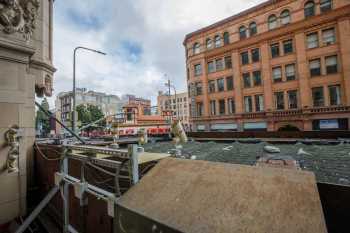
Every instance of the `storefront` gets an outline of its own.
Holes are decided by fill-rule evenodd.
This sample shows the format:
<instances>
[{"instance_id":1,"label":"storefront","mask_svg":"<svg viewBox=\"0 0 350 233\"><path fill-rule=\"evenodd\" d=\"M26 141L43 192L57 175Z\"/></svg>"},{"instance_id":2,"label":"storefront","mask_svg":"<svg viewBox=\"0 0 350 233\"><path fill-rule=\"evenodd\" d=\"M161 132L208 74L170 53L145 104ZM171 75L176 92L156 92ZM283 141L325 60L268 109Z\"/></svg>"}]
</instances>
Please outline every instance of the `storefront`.
<instances>
[{"instance_id":1,"label":"storefront","mask_svg":"<svg viewBox=\"0 0 350 233\"><path fill-rule=\"evenodd\" d=\"M349 128L349 123L347 118L343 118L339 119L327 119L313 120L313 130L348 130Z\"/></svg>"},{"instance_id":2,"label":"storefront","mask_svg":"<svg viewBox=\"0 0 350 233\"><path fill-rule=\"evenodd\" d=\"M243 124L243 127L244 131L267 131L267 122L247 122Z\"/></svg>"}]
</instances>

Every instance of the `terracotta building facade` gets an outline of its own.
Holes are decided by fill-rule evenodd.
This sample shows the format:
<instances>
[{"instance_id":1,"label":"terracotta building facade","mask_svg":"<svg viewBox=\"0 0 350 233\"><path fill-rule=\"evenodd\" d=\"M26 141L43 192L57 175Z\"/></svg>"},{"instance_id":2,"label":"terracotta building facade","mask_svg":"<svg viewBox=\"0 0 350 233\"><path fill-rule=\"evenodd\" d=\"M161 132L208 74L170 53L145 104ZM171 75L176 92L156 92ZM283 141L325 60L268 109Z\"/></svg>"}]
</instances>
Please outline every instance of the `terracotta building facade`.
<instances>
[{"instance_id":1,"label":"terracotta building facade","mask_svg":"<svg viewBox=\"0 0 350 233\"><path fill-rule=\"evenodd\" d=\"M184 41L186 53L187 79L189 95L191 122L195 131L237 131L264 130L268 131L289 130L309 131L314 130L349 130L350 114L350 47L346 44L350 42L350 0L270 0L245 11L187 35Z\"/></svg>"}]
</instances>

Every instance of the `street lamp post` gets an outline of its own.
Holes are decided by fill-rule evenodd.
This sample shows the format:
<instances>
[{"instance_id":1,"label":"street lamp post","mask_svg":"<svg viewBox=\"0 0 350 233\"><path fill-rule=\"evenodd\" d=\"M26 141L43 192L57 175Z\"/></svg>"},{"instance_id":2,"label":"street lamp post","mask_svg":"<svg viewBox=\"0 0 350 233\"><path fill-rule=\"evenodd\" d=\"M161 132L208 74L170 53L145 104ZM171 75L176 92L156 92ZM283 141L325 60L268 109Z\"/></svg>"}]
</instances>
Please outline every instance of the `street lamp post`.
<instances>
[{"instance_id":1,"label":"street lamp post","mask_svg":"<svg viewBox=\"0 0 350 233\"><path fill-rule=\"evenodd\" d=\"M73 58L73 92L72 90L73 98L73 106L72 113L73 111L72 120L72 129L74 133L76 129L76 118L75 114L76 108L76 54L79 49L86 50L100 54L105 55L106 55L106 53L96 50L85 47L84 47L79 46L74 49Z\"/></svg>"},{"instance_id":2,"label":"street lamp post","mask_svg":"<svg viewBox=\"0 0 350 233\"><path fill-rule=\"evenodd\" d=\"M176 115L177 121L178 119L178 114L179 110L178 105L177 96L176 89L174 85L171 85L171 83L169 79L167 83L164 84L169 88L170 106L171 109L171 97L170 88L173 88L175 97Z\"/></svg>"}]
</instances>

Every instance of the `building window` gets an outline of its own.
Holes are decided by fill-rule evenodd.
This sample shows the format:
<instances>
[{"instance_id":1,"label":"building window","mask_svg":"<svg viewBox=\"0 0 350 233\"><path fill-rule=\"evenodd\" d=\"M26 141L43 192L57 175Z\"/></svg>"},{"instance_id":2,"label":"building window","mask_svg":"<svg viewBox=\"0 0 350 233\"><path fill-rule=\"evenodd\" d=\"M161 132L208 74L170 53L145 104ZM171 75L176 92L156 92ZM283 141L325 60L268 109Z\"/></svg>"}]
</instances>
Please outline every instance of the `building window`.
<instances>
[{"instance_id":1,"label":"building window","mask_svg":"<svg viewBox=\"0 0 350 233\"><path fill-rule=\"evenodd\" d=\"M282 25L286 25L286 24L290 23L291 19L290 12L289 10L285 10L281 13L280 17L281 23Z\"/></svg>"},{"instance_id":2,"label":"building window","mask_svg":"<svg viewBox=\"0 0 350 233\"><path fill-rule=\"evenodd\" d=\"M226 100L222 99L220 100L219 101L219 114L221 115L225 115L225 101Z\"/></svg>"},{"instance_id":3,"label":"building window","mask_svg":"<svg viewBox=\"0 0 350 233\"><path fill-rule=\"evenodd\" d=\"M197 95L202 95L202 82L197 82L196 84L195 82L196 94Z\"/></svg>"},{"instance_id":4,"label":"building window","mask_svg":"<svg viewBox=\"0 0 350 233\"><path fill-rule=\"evenodd\" d=\"M259 71L254 71L253 74L253 78L254 86L260 86L262 83L261 76L261 72Z\"/></svg>"},{"instance_id":5,"label":"building window","mask_svg":"<svg viewBox=\"0 0 350 233\"><path fill-rule=\"evenodd\" d=\"M255 48L257 49L252 49L251 52L252 58L252 62L259 62L260 60L260 52L259 48Z\"/></svg>"},{"instance_id":6,"label":"building window","mask_svg":"<svg viewBox=\"0 0 350 233\"><path fill-rule=\"evenodd\" d=\"M296 77L295 72L295 64L290 64L285 66L285 70L286 80L288 81L295 80Z\"/></svg>"},{"instance_id":7,"label":"building window","mask_svg":"<svg viewBox=\"0 0 350 233\"><path fill-rule=\"evenodd\" d=\"M251 22L253 23L250 23L249 28L249 32L250 36L256 35L257 33L257 24L255 22Z\"/></svg>"},{"instance_id":8,"label":"building window","mask_svg":"<svg viewBox=\"0 0 350 233\"><path fill-rule=\"evenodd\" d=\"M208 73L212 73L215 72L215 66L214 61L210 61L209 63L208 61Z\"/></svg>"},{"instance_id":9,"label":"building window","mask_svg":"<svg viewBox=\"0 0 350 233\"><path fill-rule=\"evenodd\" d=\"M233 98L229 98L228 101L228 113L231 114L235 113L235 102Z\"/></svg>"},{"instance_id":10,"label":"building window","mask_svg":"<svg viewBox=\"0 0 350 233\"><path fill-rule=\"evenodd\" d=\"M251 73L243 73L243 80L244 88L249 88L251 87L250 74Z\"/></svg>"},{"instance_id":11,"label":"building window","mask_svg":"<svg viewBox=\"0 0 350 233\"><path fill-rule=\"evenodd\" d=\"M316 60L311 60L309 64L310 72L311 77L320 76L321 74L321 63L320 59L314 59Z\"/></svg>"},{"instance_id":12,"label":"building window","mask_svg":"<svg viewBox=\"0 0 350 233\"><path fill-rule=\"evenodd\" d=\"M304 16L307 18L315 15L315 5L314 1L309 1L305 4L304 9Z\"/></svg>"},{"instance_id":13,"label":"building window","mask_svg":"<svg viewBox=\"0 0 350 233\"><path fill-rule=\"evenodd\" d=\"M307 47L308 49L317 48L319 45L318 37L318 33L316 32L314 33L308 34L307 37Z\"/></svg>"},{"instance_id":14,"label":"building window","mask_svg":"<svg viewBox=\"0 0 350 233\"><path fill-rule=\"evenodd\" d=\"M273 95L275 95L275 99L276 109L279 110L284 110L284 93L282 92L277 92Z\"/></svg>"},{"instance_id":15,"label":"building window","mask_svg":"<svg viewBox=\"0 0 350 233\"><path fill-rule=\"evenodd\" d=\"M333 74L338 72L337 58L336 54L335 56L330 56L325 58L326 68L327 75L328 74Z\"/></svg>"},{"instance_id":16,"label":"building window","mask_svg":"<svg viewBox=\"0 0 350 233\"><path fill-rule=\"evenodd\" d=\"M246 31L247 31L245 26L241 26L239 29L239 31L240 39L244 39L247 38L247 34Z\"/></svg>"},{"instance_id":17,"label":"building window","mask_svg":"<svg viewBox=\"0 0 350 233\"><path fill-rule=\"evenodd\" d=\"M263 95L255 95L255 106L256 112L259 112L264 111L264 100Z\"/></svg>"},{"instance_id":18,"label":"building window","mask_svg":"<svg viewBox=\"0 0 350 233\"><path fill-rule=\"evenodd\" d=\"M320 107L324 106L324 100L323 87L315 87L317 88L312 88L313 105L315 107Z\"/></svg>"},{"instance_id":19,"label":"building window","mask_svg":"<svg viewBox=\"0 0 350 233\"><path fill-rule=\"evenodd\" d=\"M245 52L241 53L241 59L242 65L250 64L249 63L249 56L248 52Z\"/></svg>"},{"instance_id":20,"label":"building window","mask_svg":"<svg viewBox=\"0 0 350 233\"><path fill-rule=\"evenodd\" d=\"M220 71L224 69L224 66L223 59L216 59L215 61L216 71Z\"/></svg>"},{"instance_id":21,"label":"building window","mask_svg":"<svg viewBox=\"0 0 350 233\"><path fill-rule=\"evenodd\" d=\"M215 100L211 100L210 103L210 111L211 115L214 115L212 116L216 115L216 101Z\"/></svg>"},{"instance_id":22,"label":"building window","mask_svg":"<svg viewBox=\"0 0 350 233\"><path fill-rule=\"evenodd\" d=\"M233 78L231 75L230 77L226 77L226 83L227 91L233 90L234 87Z\"/></svg>"},{"instance_id":23,"label":"building window","mask_svg":"<svg viewBox=\"0 0 350 233\"><path fill-rule=\"evenodd\" d=\"M271 54L272 58L278 57L280 54L279 47L279 43L275 43L275 44L270 45L271 50Z\"/></svg>"},{"instance_id":24,"label":"building window","mask_svg":"<svg viewBox=\"0 0 350 233\"><path fill-rule=\"evenodd\" d=\"M244 98L245 112L246 112L248 113L253 111L253 107L252 98L251 96L245 96Z\"/></svg>"},{"instance_id":25,"label":"building window","mask_svg":"<svg viewBox=\"0 0 350 233\"><path fill-rule=\"evenodd\" d=\"M333 85L328 87L329 91L330 99L330 105L332 106L336 105L340 105L341 103L341 102L340 85Z\"/></svg>"},{"instance_id":26,"label":"building window","mask_svg":"<svg viewBox=\"0 0 350 233\"><path fill-rule=\"evenodd\" d=\"M335 32L334 28L330 28L332 29L323 30L322 32L322 36L323 44L326 45L331 45L335 43Z\"/></svg>"},{"instance_id":27,"label":"building window","mask_svg":"<svg viewBox=\"0 0 350 233\"><path fill-rule=\"evenodd\" d=\"M332 9L332 0L321 0L320 3L320 9L322 13L325 12L326 12Z\"/></svg>"},{"instance_id":28,"label":"building window","mask_svg":"<svg viewBox=\"0 0 350 233\"><path fill-rule=\"evenodd\" d=\"M200 44L199 43L195 43L193 46L193 53L195 54L199 54L200 52Z\"/></svg>"},{"instance_id":29,"label":"building window","mask_svg":"<svg viewBox=\"0 0 350 233\"><path fill-rule=\"evenodd\" d=\"M195 65L194 66L195 76L203 75L202 74L202 68L201 64L197 64Z\"/></svg>"},{"instance_id":30,"label":"building window","mask_svg":"<svg viewBox=\"0 0 350 233\"><path fill-rule=\"evenodd\" d=\"M197 116L199 117L203 115L203 103L202 102L198 102L197 104L196 102L196 108Z\"/></svg>"},{"instance_id":31,"label":"building window","mask_svg":"<svg viewBox=\"0 0 350 233\"><path fill-rule=\"evenodd\" d=\"M275 15L271 15L270 17L269 15L268 22L268 26L269 30L271 30L277 28L278 25L277 18Z\"/></svg>"},{"instance_id":32,"label":"building window","mask_svg":"<svg viewBox=\"0 0 350 233\"><path fill-rule=\"evenodd\" d=\"M287 91L288 99L288 108L290 109L294 109L298 108L298 103L297 90L290 90L292 91Z\"/></svg>"},{"instance_id":33,"label":"building window","mask_svg":"<svg viewBox=\"0 0 350 233\"><path fill-rule=\"evenodd\" d=\"M227 69L231 69L232 67L232 61L231 56L228 56L224 58L225 64L225 68Z\"/></svg>"},{"instance_id":34,"label":"building window","mask_svg":"<svg viewBox=\"0 0 350 233\"><path fill-rule=\"evenodd\" d=\"M282 71L281 67L276 67L272 69L273 77L273 82L275 82L273 83L282 82Z\"/></svg>"},{"instance_id":35,"label":"building window","mask_svg":"<svg viewBox=\"0 0 350 233\"><path fill-rule=\"evenodd\" d=\"M215 85L215 80L210 80L208 83L208 89L209 93L213 93L216 91L215 88L216 90Z\"/></svg>"},{"instance_id":36,"label":"building window","mask_svg":"<svg viewBox=\"0 0 350 233\"><path fill-rule=\"evenodd\" d=\"M218 91L220 92L224 91L224 79L222 78L218 79L217 78L217 83Z\"/></svg>"},{"instance_id":37,"label":"building window","mask_svg":"<svg viewBox=\"0 0 350 233\"><path fill-rule=\"evenodd\" d=\"M230 43L229 34L228 32L224 32L223 36L224 44L224 45L228 45Z\"/></svg>"},{"instance_id":38,"label":"building window","mask_svg":"<svg viewBox=\"0 0 350 233\"><path fill-rule=\"evenodd\" d=\"M206 41L206 45L207 49L212 49L213 48L213 44L212 39L208 38Z\"/></svg>"},{"instance_id":39,"label":"building window","mask_svg":"<svg viewBox=\"0 0 350 233\"><path fill-rule=\"evenodd\" d=\"M291 53L293 53L293 40L285 40L287 41L283 41L283 45L284 55Z\"/></svg>"},{"instance_id":40,"label":"building window","mask_svg":"<svg viewBox=\"0 0 350 233\"><path fill-rule=\"evenodd\" d=\"M221 39L219 35L216 35L215 38L215 47L217 48L221 46Z\"/></svg>"}]
</instances>

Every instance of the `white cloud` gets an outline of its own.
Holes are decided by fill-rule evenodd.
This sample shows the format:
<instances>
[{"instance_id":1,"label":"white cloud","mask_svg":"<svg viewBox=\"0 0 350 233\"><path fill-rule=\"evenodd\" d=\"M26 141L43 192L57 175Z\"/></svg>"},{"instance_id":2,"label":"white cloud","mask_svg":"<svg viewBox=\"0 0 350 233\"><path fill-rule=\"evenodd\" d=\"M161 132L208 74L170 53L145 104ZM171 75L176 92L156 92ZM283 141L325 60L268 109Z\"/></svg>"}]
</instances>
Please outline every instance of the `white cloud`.
<instances>
[{"instance_id":1,"label":"white cloud","mask_svg":"<svg viewBox=\"0 0 350 233\"><path fill-rule=\"evenodd\" d=\"M84 46L105 51L109 55L103 56L86 51L80 51L77 60L77 86L118 95L130 93L155 100L158 90L164 90L165 74L173 81L179 91L186 91L185 62L184 49L182 43L186 34L222 19L228 17L256 4L263 2L265 0L168 0L87 0L81 1L61 0L55 2L54 35L54 65L58 70L55 75L54 88L54 96L50 100L51 105L57 93L72 89L72 73L73 49L77 46ZM132 54L122 44L126 41L142 50L141 54Z\"/></svg>"}]
</instances>

